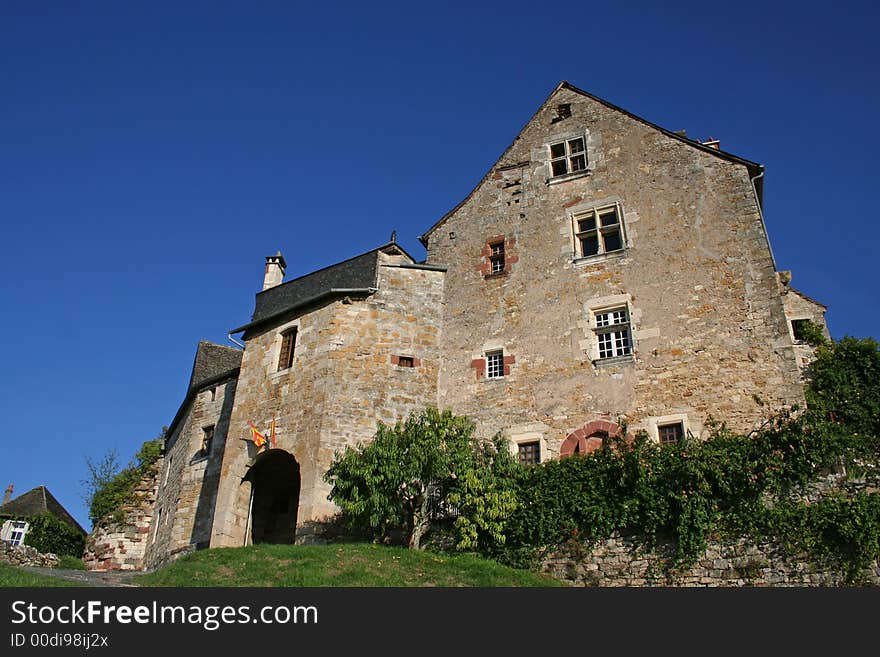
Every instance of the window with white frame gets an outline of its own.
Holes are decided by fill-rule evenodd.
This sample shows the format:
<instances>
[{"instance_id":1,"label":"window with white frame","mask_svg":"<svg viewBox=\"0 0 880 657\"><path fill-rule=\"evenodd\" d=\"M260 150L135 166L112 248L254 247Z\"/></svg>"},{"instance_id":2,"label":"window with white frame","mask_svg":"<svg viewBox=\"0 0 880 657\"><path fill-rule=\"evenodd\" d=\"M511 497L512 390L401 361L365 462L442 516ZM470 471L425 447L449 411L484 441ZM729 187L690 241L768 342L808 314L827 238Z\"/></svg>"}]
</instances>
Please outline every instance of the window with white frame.
<instances>
[{"instance_id":1,"label":"window with white frame","mask_svg":"<svg viewBox=\"0 0 880 657\"><path fill-rule=\"evenodd\" d=\"M17 546L22 544L28 528L28 523L25 521L14 521L9 521L8 535L8 539L12 546Z\"/></svg>"},{"instance_id":2,"label":"window with white frame","mask_svg":"<svg viewBox=\"0 0 880 657\"><path fill-rule=\"evenodd\" d=\"M504 363L503 350L499 350L486 353L486 377L491 379L498 378L503 378L504 374Z\"/></svg>"},{"instance_id":3,"label":"window with white frame","mask_svg":"<svg viewBox=\"0 0 880 657\"><path fill-rule=\"evenodd\" d=\"M572 217L576 246L577 257L589 257L623 250L625 246L625 241L621 209L619 203L574 214Z\"/></svg>"},{"instance_id":4,"label":"window with white frame","mask_svg":"<svg viewBox=\"0 0 880 657\"><path fill-rule=\"evenodd\" d=\"M594 331L596 335L598 348L597 352L599 360L628 356L632 354L632 346L630 320L627 308L624 306L616 308L594 312L595 322Z\"/></svg>"},{"instance_id":5,"label":"window with white frame","mask_svg":"<svg viewBox=\"0 0 880 657\"><path fill-rule=\"evenodd\" d=\"M555 177L587 170L587 162L586 141L584 136L563 140L549 144L550 154L551 175Z\"/></svg>"}]
</instances>

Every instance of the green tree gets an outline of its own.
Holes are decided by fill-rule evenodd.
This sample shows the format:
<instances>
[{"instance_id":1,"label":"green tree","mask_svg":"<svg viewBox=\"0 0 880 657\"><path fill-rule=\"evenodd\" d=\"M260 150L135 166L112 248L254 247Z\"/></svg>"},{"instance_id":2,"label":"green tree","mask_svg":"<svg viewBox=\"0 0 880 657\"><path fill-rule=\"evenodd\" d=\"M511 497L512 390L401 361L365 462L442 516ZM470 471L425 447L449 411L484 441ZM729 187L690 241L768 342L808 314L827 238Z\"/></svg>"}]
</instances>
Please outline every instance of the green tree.
<instances>
[{"instance_id":1,"label":"green tree","mask_svg":"<svg viewBox=\"0 0 880 657\"><path fill-rule=\"evenodd\" d=\"M815 357L809 368L809 382L806 392L808 407L818 414L843 424L852 431L875 440L880 436L880 345L872 338L855 338L847 336L838 341L827 342L817 347Z\"/></svg>"},{"instance_id":2,"label":"green tree","mask_svg":"<svg viewBox=\"0 0 880 657\"><path fill-rule=\"evenodd\" d=\"M45 512L37 516L29 519L29 527L24 542L43 553L51 553L76 557L81 557L84 549L85 537L78 531L49 513Z\"/></svg>"},{"instance_id":3,"label":"green tree","mask_svg":"<svg viewBox=\"0 0 880 657\"><path fill-rule=\"evenodd\" d=\"M433 513L455 502L460 514L456 527L460 533L459 542L463 547L474 544L485 531L502 539L503 515L516 504L513 492L503 487L504 479L491 469L511 457L508 452L498 449L496 444L485 444L473 437L475 425L468 418L454 415L448 410L441 412L434 408L427 408L392 427L379 423L373 441L357 448L347 447L343 453L337 455L324 477L333 487L328 498L339 506L350 527L370 531L377 537L387 537L396 530L403 530L410 547L421 550Z\"/></svg>"}]
</instances>

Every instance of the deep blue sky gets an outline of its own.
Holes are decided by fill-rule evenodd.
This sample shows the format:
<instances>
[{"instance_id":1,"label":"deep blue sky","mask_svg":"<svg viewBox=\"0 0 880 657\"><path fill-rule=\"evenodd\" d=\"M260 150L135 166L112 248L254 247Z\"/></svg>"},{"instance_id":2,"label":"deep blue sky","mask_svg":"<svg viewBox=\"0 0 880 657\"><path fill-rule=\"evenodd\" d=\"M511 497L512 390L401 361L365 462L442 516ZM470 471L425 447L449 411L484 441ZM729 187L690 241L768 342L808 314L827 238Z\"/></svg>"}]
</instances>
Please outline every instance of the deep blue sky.
<instances>
[{"instance_id":1,"label":"deep blue sky","mask_svg":"<svg viewBox=\"0 0 880 657\"><path fill-rule=\"evenodd\" d=\"M7 430L0 459L0 489L13 482L17 494L44 483L88 529L88 517L80 497L87 455L98 458L112 447L127 462L141 443L169 424L183 396L198 339L226 343L226 332L249 321L266 254L283 251L290 279L386 242L392 229L413 256L424 257L417 237L467 194L562 78L670 130L686 129L692 138L719 137L723 149L766 165L765 216L779 269L794 270L793 285L827 304L832 335L880 336L876 264L880 250L875 177L880 131L878 12L867 3L644 3L577 3L467 2L372 4L265 2L94 3L9 2L0 3L0 311L7 336L0 403Z\"/></svg>"}]
</instances>

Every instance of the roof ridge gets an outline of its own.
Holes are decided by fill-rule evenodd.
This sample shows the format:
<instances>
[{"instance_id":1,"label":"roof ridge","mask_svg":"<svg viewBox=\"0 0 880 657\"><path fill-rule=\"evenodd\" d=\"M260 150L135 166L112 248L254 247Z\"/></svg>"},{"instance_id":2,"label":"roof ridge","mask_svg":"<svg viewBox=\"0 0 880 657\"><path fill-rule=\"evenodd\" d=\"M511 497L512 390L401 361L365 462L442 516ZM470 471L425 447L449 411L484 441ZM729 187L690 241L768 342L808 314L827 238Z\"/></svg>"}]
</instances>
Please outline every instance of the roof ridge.
<instances>
[{"instance_id":1,"label":"roof ridge","mask_svg":"<svg viewBox=\"0 0 880 657\"><path fill-rule=\"evenodd\" d=\"M400 244L394 241L389 241L379 246L348 258L325 266L279 284L257 292L257 296L266 292L277 289L305 278L340 265L392 246L398 248L409 258L414 262L416 261Z\"/></svg>"},{"instance_id":2,"label":"roof ridge","mask_svg":"<svg viewBox=\"0 0 880 657\"><path fill-rule=\"evenodd\" d=\"M497 165L512 148L528 125L533 121L554 95L562 89L566 89L586 97L649 127L659 131L665 135L720 158L742 164L751 169L756 167L762 170L763 165L715 148L707 146L696 140L690 139L667 129L606 100L579 88L563 79L538 107L516 134L513 140L494 161L486 173L463 199L445 214L418 238L422 244L426 244L425 238L436 229L448 218L465 204L488 178Z\"/></svg>"}]
</instances>

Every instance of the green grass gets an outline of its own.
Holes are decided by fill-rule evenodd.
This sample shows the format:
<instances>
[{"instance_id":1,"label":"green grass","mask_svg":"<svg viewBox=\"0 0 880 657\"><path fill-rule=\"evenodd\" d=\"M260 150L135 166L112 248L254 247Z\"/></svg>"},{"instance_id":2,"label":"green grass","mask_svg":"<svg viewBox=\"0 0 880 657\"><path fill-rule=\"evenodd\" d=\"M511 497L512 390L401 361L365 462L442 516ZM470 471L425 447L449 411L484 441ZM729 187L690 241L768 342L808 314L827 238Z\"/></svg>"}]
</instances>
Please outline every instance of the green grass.
<instances>
[{"instance_id":1,"label":"green grass","mask_svg":"<svg viewBox=\"0 0 880 657\"><path fill-rule=\"evenodd\" d=\"M80 558L67 555L59 555L60 562L57 568L71 570L86 570L86 566Z\"/></svg>"},{"instance_id":2,"label":"green grass","mask_svg":"<svg viewBox=\"0 0 880 657\"><path fill-rule=\"evenodd\" d=\"M5 564L0 564L0 587L65 587L76 586L75 583L48 576L27 571Z\"/></svg>"},{"instance_id":3,"label":"green grass","mask_svg":"<svg viewBox=\"0 0 880 657\"><path fill-rule=\"evenodd\" d=\"M239 548L219 548L201 551L189 555L156 572L134 577L133 582L140 586L193 587L409 587L417 586L466 587L538 587L562 586L561 582L533 572L513 569L469 554L452 555L365 544L338 544L323 546L262 545Z\"/></svg>"}]
</instances>

